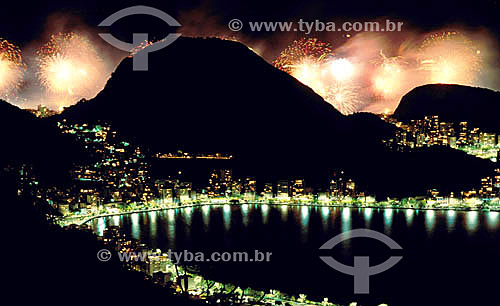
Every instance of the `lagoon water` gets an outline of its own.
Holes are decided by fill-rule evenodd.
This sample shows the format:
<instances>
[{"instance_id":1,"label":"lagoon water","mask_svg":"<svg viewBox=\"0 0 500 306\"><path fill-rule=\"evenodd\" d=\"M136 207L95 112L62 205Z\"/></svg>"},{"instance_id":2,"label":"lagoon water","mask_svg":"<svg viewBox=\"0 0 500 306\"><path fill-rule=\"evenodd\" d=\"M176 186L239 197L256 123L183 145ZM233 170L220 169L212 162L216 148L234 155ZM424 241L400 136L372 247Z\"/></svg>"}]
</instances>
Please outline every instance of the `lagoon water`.
<instances>
[{"instance_id":1,"label":"lagoon water","mask_svg":"<svg viewBox=\"0 0 500 306\"><path fill-rule=\"evenodd\" d=\"M247 262L241 263L225 262L198 264L202 274L208 278L220 281L234 283L258 289L277 289L290 294L306 293L311 299L328 297L330 301L347 305L355 300L360 305L448 305L499 305L498 286L500 274L500 212L418 210L300 206L241 204L183 208L94 219L91 225L99 235L107 226L118 225L130 237L162 250L201 252L209 255L213 252L246 251L253 255L256 250L272 253L270 262ZM353 294L353 277L333 270L320 259L319 255L330 255L344 264L353 265L353 256L369 256L371 265L382 263L391 256L403 256L402 260L388 271L370 277L370 294L358 295ZM368 228L386 234L402 246L403 250L391 250L381 242L366 238L346 240L329 251L318 249L327 241L339 233L358 228Z\"/></svg>"}]
</instances>

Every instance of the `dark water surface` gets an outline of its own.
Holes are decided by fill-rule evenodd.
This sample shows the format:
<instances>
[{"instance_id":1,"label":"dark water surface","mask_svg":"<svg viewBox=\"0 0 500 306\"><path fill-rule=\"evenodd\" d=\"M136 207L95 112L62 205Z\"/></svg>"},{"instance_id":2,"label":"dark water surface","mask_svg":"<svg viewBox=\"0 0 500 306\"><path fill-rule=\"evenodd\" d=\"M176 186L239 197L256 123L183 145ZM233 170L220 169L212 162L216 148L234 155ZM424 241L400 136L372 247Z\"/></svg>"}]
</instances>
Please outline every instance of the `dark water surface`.
<instances>
[{"instance_id":1,"label":"dark water surface","mask_svg":"<svg viewBox=\"0 0 500 306\"><path fill-rule=\"evenodd\" d=\"M139 240L154 248L178 251L203 252L209 255L213 252L244 251L254 254L254 250L272 253L271 262L213 263L201 265L202 274L211 279L257 288L277 289L292 294L304 293L311 297L329 297L330 301L345 304L355 301L360 305L376 305L383 303L390 305L500 305L500 214L496 212L465 212L424 210L336 208L300 206L300 207L244 204L240 205L206 206L199 208L187 208L101 218L92 221L92 225L99 235L108 225L118 225L131 237ZM400 255L404 258L391 269L381 274L370 277L370 295L353 295L353 277L334 270L319 259L319 255L330 255L344 264L353 265L353 256L370 256L371 265L382 263L389 257ZM330 251L319 250L320 246L339 233L357 228L367 228L384 233L401 245L404 250L391 250L380 242L365 238L358 238L345 241Z\"/></svg>"}]
</instances>

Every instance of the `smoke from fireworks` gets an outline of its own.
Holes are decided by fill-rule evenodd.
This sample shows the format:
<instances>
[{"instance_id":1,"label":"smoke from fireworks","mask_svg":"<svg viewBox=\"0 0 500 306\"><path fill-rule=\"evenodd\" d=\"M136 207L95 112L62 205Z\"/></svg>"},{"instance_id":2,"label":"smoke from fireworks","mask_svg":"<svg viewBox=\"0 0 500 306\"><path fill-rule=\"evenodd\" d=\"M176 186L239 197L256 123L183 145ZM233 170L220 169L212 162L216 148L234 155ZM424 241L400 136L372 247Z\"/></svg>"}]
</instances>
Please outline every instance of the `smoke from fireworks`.
<instances>
[{"instance_id":1,"label":"smoke from fireworks","mask_svg":"<svg viewBox=\"0 0 500 306\"><path fill-rule=\"evenodd\" d=\"M274 35L272 43L253 37L247 37L243 34L227 33L227 25L219 26L215 23L211 26L200 25L198 21L205 18L186 18L183 23L192 25L193 30L189 31L183 26L182 35L209 37L244 42L251 49L270 61L275 58L274 66L288 73L304 84L308 86L343 113L348 114L359 111L369 111L378 113L387 109L391 112L396 108L402 96L417 86L432 83L448 83L486 87L494 89L500 89L500 79L498 71L498 52L495 45L485 32L478 33L450 31L441 31L431 34L409 32L397 33L366 32L353 35L328 35L332 43L339 43L334 47L329 43L313 38L303 38L294 41L276 58L276 46L288 44L292 35L280 36ZM82 98L92 98L102 89L110 73L124 56L121 52L105 43L99 45L99 53L84 35L71 32L51 36L48 43L38 49L36 64L25 73L25 67L18 48L6 41L0 39L0 97L17 100L22 99L35 105L41 102L54 107L71 104ZM49 31L53 33L63 30L67 31L68 27L60 27L61 21L57 20ZM131 52L130 56L150 45L153 42L145 42ZM43 87L33 81L35 72ZM83 33L80 27L77 33ZM327 39L323 32L322 39Z\"/></svg>"},{"instance_id":2,"label":"smoke from fireworks","mask_svg":"<svg viewBox=\"0 0 500 306\"><path fill-rule=\"evenodd\" d=\"M472 41L463 35L456 32L446 32L431 35L425 39L419 51L419 59L420 69L429 72L429 82L434 83L460 84L469 85L473 85L481 69L481 53L479 49L475 47Z\"/></svg>"},{"instance_id":3,"label":"smoke from fireworks","mask_svg":"<svg viewBox=\"0 0 500 306\"><path fill-rule=\"evenodd\" d=\"M274 66L290 74L302 83L308 86L321 96L338 110L344 114L351 114L357 110L359 101L357 92L349 80L354 74L355 67L348 59L342 58L334 58L332 50L329 44L321 42L315 38L304 39L306 38L294 42L280 54L280 55L274 62Z\"/></svg>"},{"instance_id":4,"label":"smoke from fireworks","mask_svg":"<svg viewBox=\"0 0 500 306\"><path fill-rule=\"evenodd\" d=\"M106 73L104 63L91 43L84 37L75 33L61 33L51 36L50 41L41 48L37 52L40 67L39 76L41 82L50 92L69 99L75 100L83 98L90 98L96 95L103 86L106 79Z\"/></svg>"},{"instance_id":5,"label":"smoke from fireworks","mask_svg":"<svg viewBox=\"0 0 500 306\"><path fill-rule=\"evenodd\" d=\"M19 89L22 83L23 79L23 75L25 68L22 58L20 50L18 47L6 40L0 38L0 97L6 99L10 99Z\"/></svg>"},{"instance_id":6,"label":"smoke from fireworks","mask_svg":"<svg viewBox=\"0 0 500 306\"><path fill-rule=\"evenodd\" d=\"M423 36L412 36L398 44L394 44L379 34L363 33L352 38L346 43L333 51L329 44L320 42L316 39L304 39L294 42L273 62L276 67L287 72L304 84L310 87L344 114L365 110L375 112L394 110L403 95L418 86L435 83L456 84L478 86L481 82L480 78L484 65L483 55L487 53L484 40L486 36L480 35L474 40L456 31L445 31ZM343 55L337 58L334 53ZM387 57L385 52L392 55ZM338 94L345 91L345 94Z\"/></svg>"},{"instance_id":7,"label":"smoke from fireworks","mask_svg":"<svg viewBox=\"0 0 500 306\"><path fill-rule=\"evenodd\" d=\"M375 75L373 79L373 88L376 95L379 95L385 98L397 96L401 91L404 86L406 72L405 67L405 63L400 56L387 58L381 51L380 56L381 58L376 61Z\"/></svg>"}]
</instances>

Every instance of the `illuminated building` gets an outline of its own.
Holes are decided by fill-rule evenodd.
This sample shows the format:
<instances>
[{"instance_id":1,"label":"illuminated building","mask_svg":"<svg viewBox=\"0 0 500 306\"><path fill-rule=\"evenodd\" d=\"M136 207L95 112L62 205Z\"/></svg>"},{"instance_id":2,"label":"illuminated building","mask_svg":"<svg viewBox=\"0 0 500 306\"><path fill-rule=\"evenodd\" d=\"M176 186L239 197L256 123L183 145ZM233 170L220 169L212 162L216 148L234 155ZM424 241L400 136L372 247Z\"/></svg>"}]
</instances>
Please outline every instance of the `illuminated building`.
<instances>
[{"instance_id":1,"label":"illuminated building","mask_svg":"<svg viewBox=\"0 0 500 306\"><path fill-rule=\"evenodd\" d=\"M459 136L457 142L458 146L464 146L468 145L468 131L467 122L460 122L459 127Z\"/></svg>"},{"instance_id":2,"label":"illuminated building","mask_svg":"<svg viewBox=\"0 0 500 306\"><path fill-rule=\"evenodd\" d=\"M273 184L271 183L265 183L264 187L263 194L266 198L272 198L274 194L273 193Z\"/></svg>"},{"instance_id":3,"label":"illuminated building","mask_svg":"<svg viewBox=\"0 0 500 306\"><path fill-rule=\"evenodd\" d=\"M450 136L452 137L448 137L447 143L449 147L453 148L457 148L457 140L455 136Z\"/></svg>"},{"instance_id":4,"label":"illuminated building","mask_svg":"<svg viewBox=\"0 0 500 306\"><path fill-rule=\"evenodd\" d=\"M181 203L187 202L191 200L192 183L188 182L181 182L176 186L175 191L176 199Z\"/></svg>"},{"instance_id":5,"label":"illuminated building","mask_svg":"<svg viewBox=\"0 0 500 306\"><path fill-rule=\"evenodd\" d=\"M240 196L243 192L243 184L241 180L242 179L238 179L234 181L233 181L232 185L231 192L233 196Z\"/></svg>"},{"instance_id":6,"label":"illuminated building","mask_svg":"<svg viewBox=\"0 0 500 306\"><path fill-rule=\"evenodd\" d=\"M483 197L492 197L493 195L493 179L490 177L486 177L481 180L481 188L479 194Z\"/></svg>"},{"instance_id":7,"label":"illuminated building","mask_svg":"<svg viewBox=\"0 0 500 306\"><path fill-rule=\"evenodd\" d=\"M498 169L495 169L495 173L494 180L493 182L497 197L498 196L500 196L500 168L496 168Z\"/></svg>"},{"instance_id":8,"label":"illuminated building","mask_svg":"<svg viewBox=\"0 0 500 306\"><path fill-rule=\"evenodd\" d=\"M288 180L281 180L277 182L277 197L280 198L288 198L289 196L289 184Z\"/></svg>"},{"instance_id":9,"label":"illuminated building","mask_svg":"<svg viewBox=\"0 0 500 306\"><path fill-rule=\"evenodd\" d=\"M480 133L479 128L474 128L470 130L469 139L469 145L476 146L477 146L480 141Z\"/></svg>"},{"instance_id":10,"label":"illuminated building","mask_svg":"<svg viewBox=\"0 0 500 306\"><path fill-rule=\"evenodd\" d=\"M257 183L255 179L256 178L250 177L246 177L243 182L243 186L244 196L246 200L254 200L256 196L257 190Z\"/></svg>"},{"instance_id":11,"label":"illuminated building","mask_svg":"<svg viewBox=\"0 0 500 306\"><path fill-rule=\"evenodd\" d=\"M229 195L229 194L234 193L233 186L233 182L232 171L228 169L217 169L219 170L214 170L210 173L209 184L207 189L209 196L214 197Z\"/></svg>"},{"instance_id":12,"label":"illuminated building","mask_svg":"<svg viewBox=\"0 0 500 306\"><path fill-rule=\"evenodd\" d=\"M494 147L496 144L496 134L492 133L489 133L481 132L479 138L480 136L480 141L481 145L485 146L489 146Z\"/></svg>"},{"instance_id":13,"label":"illuminated building","mask_svg":"<svg viewBox=\"0 0 500 306\"><path fill-rule=\"evenodd\" d=\"M435 145L439 144L439 131L440 127L439 122L439 117L436 115L432 116L426 116L424 119L425 129L427 136L428 134L427 143L430 145Z\"/></svg>"},{"instance_id":14,"label":"illuminated building","mask_svg":"<svg viewBox=\"0 0 500 306\"><path fill-rule=\"evenodd\" d=\"M305 184L303 179L297 179L292 182L291 190L292 194L293 197L302 196L305 194Z\"/></svg>"},{"instance_id":15,"label":"illuminated building","mask_svg":"<svg viewBox=\"0 0 500 306\"><path fill-rule=\"evenodd\" d=\"M232 177L232 171L228 169L224 169L220 171L220 182L222 190L222 192L226 194L231 193L232 189L233 178Z\"/></svg>"},{"instance_id":16,"label":"illuminated building","mask_svg":"<svg viewBox=\"0 0 500 306\"><path fill-rule=\"evenodd\" d=\"M332 197L337 197L335 198L344 197L345 183L344 171L339 171L341 172L336 172L334 173L329 185L330 193Z\"/></svg>"},{"instance_id":17,"label":"illuminated building","mask_svg":"<svg viewBox=\"0 0 500 306\"><path fill-rule=\"evenodd\" d=\"M209 197L212 197L221 196L222 192L221 191L220 179L220 175L219 171L215 170L214 170L210 173L209 182L207 188L207 192Z\"/></svg>"},{"instance_id":18,"label":"illuminated building","mask_svg":"<svg viewBox=\"0 0 500 306\"><path fill-rule=\"evenodd\" d=\"M345 193L350 196L355 196L356 194L356 186L355 182L351 179L348 179L346 183Z\"/></svg>"}]
</instances>

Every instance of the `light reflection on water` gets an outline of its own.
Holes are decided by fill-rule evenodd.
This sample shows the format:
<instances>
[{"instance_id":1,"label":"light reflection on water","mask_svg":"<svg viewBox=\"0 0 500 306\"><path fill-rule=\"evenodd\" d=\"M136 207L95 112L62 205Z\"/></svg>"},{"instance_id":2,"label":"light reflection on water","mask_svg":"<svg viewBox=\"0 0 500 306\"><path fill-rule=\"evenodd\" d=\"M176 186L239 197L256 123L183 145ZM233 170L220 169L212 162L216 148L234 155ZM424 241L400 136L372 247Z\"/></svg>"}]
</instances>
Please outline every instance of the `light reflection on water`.
<instances>
[{"instance_id":1,"label":"light reflection on water","mask_svg":"<svg viewBox=\"0 0 500 306\"><path fill-rule=\"evenodd\" d=\"M245 227L249 226L248 225L248 220L249 222L248 216L248 212L249 208L248 204L242 204L241 208L242 212L242 222Z\"/></svg>"},{"instance_id":2,"label":"light reflection on water","mask_svg":"<svg viewBox=\"0 0 500 306\"><path fill-rule=\"evenodd\" d=\"M286 222L286 221L288 217L288 208L290 208L286 205L281 205L281 210L280 208L281 214L281 218L282 222Z\"/></svg>"},{"instance_id":3,"label":"light reflection on water","mask_svg":"<svg viewBox=\"0 0 500 306\"><path fill-rule=\"evenodd\" d=\"M152 236L156 236L157 232L157 223L156 225L157 219L157 212L155 211L153 211L148 213L149 225L150 229L150 233Z\"/></svg>"},{"instance_id":4,"label":"light reflection on water","mask_svg":"<svg viewBox=\"0 0 500 306\"><path fill-rule=\"evenodd\" d=\"M141 229L139 222L140 217L138 213L135 213L130 216L131 217L132 225L132 230L131 232L132 238L139 240L140 239Z\"/></svg>"},{"instance_id":5,"label":"light reflection on water","mask_svg":"<svg viewBox=\"0 0 500 306\"><path fill-rule=\"evenodd\" d=\"M300 214L301 234L301 240L305 242L308 239L309 223L310 207L306 206L301 206L300 209Z\"/></svg>"},{"instance_id":6,"label":"light reflection on water","mask_svg":"<svg viewBox=\"0 0 500 306\"><path fill-rule=\"evenodd\" d=\"M330 209L327 207L322 207L321 210L321 217L323 229L323 231L327 231L328 227L329 216L330 214Z\"/></svg>"},{"instance_id":7,"label":"light reflection on water","mask_svg":"<svg viewBox=\"0 0 500 306\"><path fill-rule=\"evenodd\" d=\"M499 222L500 212L488 212L487 215L487 221L488 229L490 230L494 230L498 228Z\"/></svg>"},{"instance_id":8,"label":"light reflection on water","mask_svg":"<svg viewBox=\"0 0 500 306\"><path fill-rule=\"evenodd\" d=\"M425 215L425 227L428 234L433 234L434 229L436 222L436 214L434 210L426 210Z\"/></svg>"},{"instance_id":9,"label":"light reflection on water","mask_svg":"<svg viewBox=\"0 0 500 306\"><path fill-rule=\"evenodd\" d=\"M231 223L231 206L227 204L223 206L223 219L224 227L226 231L229 231Z\"/></svg>"},{"instance_id":10,"label":"light reflection on water","mask_svg":"<svg viewBox=\"0 0 500 306\"><path fill-rule=\"evenodd\" d=\"M472 233L476 231L478 227L479 223L479 213L476 211L468 211L467 213L466 211L465 225L468 232Z\"/></svg>"},{"instance_id":11,"label":"light reflection on water","mask_svg":"<svg viewBox=\"0 0 500 306\"><path fill-rule=\"evenodd\" d=\"M343 232L348 231L352 229L351 210L350 208L343 208L342 211L342 230Z\"/></svg>"},{"instance_id":12,"label":"light reflection on water","mask_svg":"<svg viewBox=\"0 0 500 306\"><path fill-rule=\"evenodd\" d=\"M371 223L372 219L373 209L371 208L365 208L364 211L364 218L366 226L366 228L370 228L371 227Z\"/></svg>"},{"instance_id":13,"label":"light reflection on water","mask_svg":"<svg viewBox=\"0 0 500 306\"><path fill-rule=\"evenodd\" d=\"M202 215L203 223L205 228L208 228L210 220L210 212L211 206L207 205L203 206L202 207Z\"/></svg>"},{"instance_id":14,"label":"light reflection on water","mask_svg":"<svg viewBox=\"0 0 500 306\"><path fill-rule=\"evenodd\" d=\"M104 218L98 218L97 221L96 231L97 235L102 236L105 228L106 228L106 226Z\"/></svg>"},{"instance_id":15,"label":"light reflection on water","mask_svg":"<svg viewBox=\"0 0 500 306\"><path fill-rule=\"evenodd\" d=\"M170 208L167 212L167 223L168 221L167 230L168 244L170 249L173 249L175 246L176 225L175 222L176 210Z\"/></svg>"},{"instance_id":16,"label":"light reflection on water","mask_svg":"<svg viewBox=\"0 0 500 306\"><path fill-rule=\"evenodd\" d=\"M447 228L448 232L452 232L454 229L456 225L456 221L457 215L456 211L452 210L450 210L446 212L447 218L446 217L447 224Z\"/></svg>"},{"instance_id":17,"label":"light reflection on water","mask_svg":"<svg viewBox=\"0 0 500 306\"><path fill-rule=\"evenodd\" d=\"M262 206L261 204L262 219L264 224L267 224L269 216L269 205L265 204L263 204Z\"/></svg>"},{"instance_id":18,"label":"light reflection on water","mask_svg":"<svg viewBox=\"0 0 500 306\"><path fill-rule=\"evenodd\" d=\"M406 222L409 227L411 227L413 225L413 221L415 212L415 210L411 209L407 209L405 213L406 218Z\"/></svg>"},{"instance_id":19,"label":"light reflection on water","mask_svg":"<svg viewBox=\"0 0 500 306\"><path fill-rule=\"evenodd\" d=\"M392 228L393 216L394 212L393 209L389 208L388 209L384 209L384 232L387 234L391 234Z\"/></svg>"},{"instance_id":20,"label":"light reflection on water","mask_svg":"<svg viewBox=\"0 0 500 306\"><path fill-rule=\"evenodd\" d=\"M125 226L130 237L138 240L145 239L151 241L161 236L167 238L169 247L173 248L175 244L176 230L182 230L185 237L191 237L191 228L201 223L206 232L215 216L211 213L214 209L222 212L222 223L226 232L230 231L233 224L241 223L245 228L252 227L249 215L255 215L266 226L270 223L287 223L290 218L294 218L296 224L300 227L300 241L308 241L315 225L310 223L316 221L321 223L320 229L324 233L331 231L343 232L351 230L356 223L356 228L364 227L382 231L389 235L396 234L400 224L406 222L406 227L410 230L418 230L422 228L431 237L437 230L451 233L462 227L469 235L474 234L481 229L494 232L500 228L500 212L457 211L419 210L408 209L404 210L387 209L334 207L323 207L275 205L255 205L244 204L240 206L222 205L215 208L208 205L197 208L172 209L101 218L92 221L92 227L98 235L102 235L107 226ZM184 224L176 224L177 218L182 218ZM238 208L242 213L234 213ZM270 219L270 215L280 217Z\"/></svg>"},{"instance_id":21,"label":"light reflection on water","mask_svg":"<svg viewBox=\"0 0 500 306\"><path fill-rule=\"evenodd\" d=\"M112 225L114 226L118 226L120 225L123 218L123 216L113 216L112 219Z\"/></svg>"}]
</instances>

